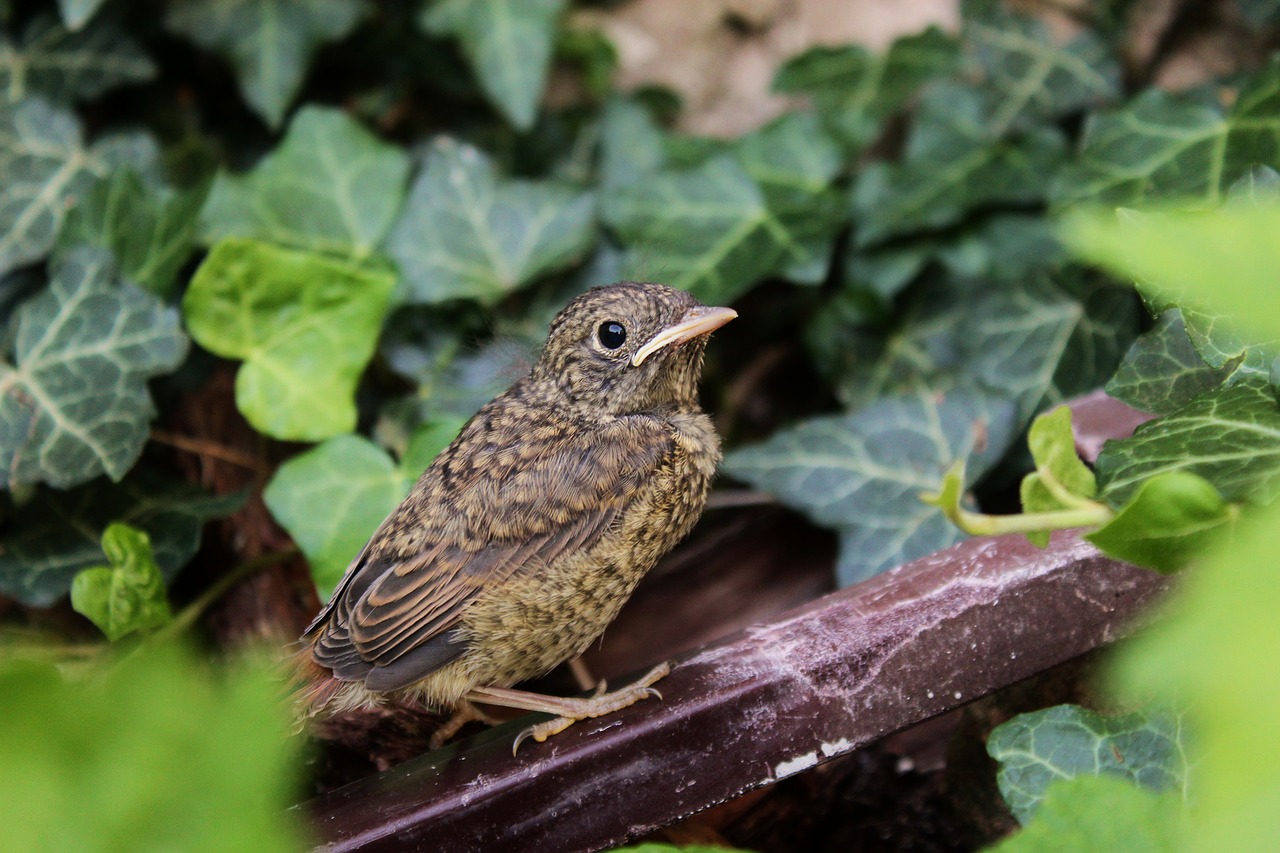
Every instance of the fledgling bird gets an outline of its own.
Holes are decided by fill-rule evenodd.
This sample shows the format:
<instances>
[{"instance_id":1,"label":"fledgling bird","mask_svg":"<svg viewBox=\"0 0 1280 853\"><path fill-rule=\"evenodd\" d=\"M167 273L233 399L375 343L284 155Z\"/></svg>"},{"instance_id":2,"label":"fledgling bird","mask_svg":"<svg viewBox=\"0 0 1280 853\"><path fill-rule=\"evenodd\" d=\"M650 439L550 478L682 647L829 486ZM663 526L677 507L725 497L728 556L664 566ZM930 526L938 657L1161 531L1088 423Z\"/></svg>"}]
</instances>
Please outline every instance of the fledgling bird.
<instances>
[{"instance_id":1,"label":"fledgling bird","mask_svg":"<svg viewBox=\"0 0 1280 853\"><path fill-rule=\"evenodd\" d=\"M581 719L600 716L657 693L650 686L670 670L664 663L630 687L584 699L553 697L512 689L511 685L543 674L584 651L612 621L643 575L692 528L704 509L708 488L721 456L714 425L698 405L697 388L708 334L738 315L732 309L703 306L689 294L660 284L626 282L590 290L571 301L553 320L541 357L527 375L477 412L372 536L303 636L302 662L310 680L302 695L306 713L337 713L394 699L456 710L455 718L432 740L435 747L469 719L485 719L472 701L557 715L520 733L512 751L528 736L541 741Z\"/></svg>"}]
</instances>

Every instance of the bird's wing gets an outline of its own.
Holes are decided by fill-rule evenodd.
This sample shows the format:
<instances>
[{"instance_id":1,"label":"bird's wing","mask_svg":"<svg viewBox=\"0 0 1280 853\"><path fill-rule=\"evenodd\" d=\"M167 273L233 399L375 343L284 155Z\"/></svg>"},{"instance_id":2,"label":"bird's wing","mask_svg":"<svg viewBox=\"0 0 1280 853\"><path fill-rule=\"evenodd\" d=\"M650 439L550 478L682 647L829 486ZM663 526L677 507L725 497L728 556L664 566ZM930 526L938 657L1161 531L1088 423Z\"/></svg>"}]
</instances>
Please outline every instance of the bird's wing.
<instances>
[{"instance_id":1,"label":"bird's wing","mask_svg":"<svg viewBox=\"0 0 1280 853\"><path fill-rule=\"evenodd\" d=\"M607 427L562 435L534 455L505 464L471 467L462 483L433 492L443 506L417 506L416 514L428 528L448 525L455 535L422 536L427 544L410 554L390 554L378 547L379 533L350 570L329 604L329 618L315 641L314 659L344 679L364 678L369 686L385 690L417 681L466 650L448 636L465 606L488 584L499 583L521 569L532 570L554 563L560 556L590 546L616 519L675 446L671 433L653 418L625 418Z\"/></svg>"}]
</instances>

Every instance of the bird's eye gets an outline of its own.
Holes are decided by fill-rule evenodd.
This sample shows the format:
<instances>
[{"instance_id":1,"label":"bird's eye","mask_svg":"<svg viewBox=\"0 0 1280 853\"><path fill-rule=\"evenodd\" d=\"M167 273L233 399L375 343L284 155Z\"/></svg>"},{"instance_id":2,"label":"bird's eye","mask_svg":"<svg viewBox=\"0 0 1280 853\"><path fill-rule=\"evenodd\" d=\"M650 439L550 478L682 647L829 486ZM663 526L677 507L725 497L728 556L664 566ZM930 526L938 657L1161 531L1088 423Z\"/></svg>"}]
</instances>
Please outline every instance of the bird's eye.
<instances>
[{"instance_id":1,"label":"bird's eye","mask_svg":"<svg viewBox=\"0 0 1280 853\"><path fill-rule=\"evenodd\" d=\"M622 324L615 321L606 321L598 327L597 336L600 342L606 349L617 350L625 343L627 335L626 329Z\"/></svg>"}]
</instances>

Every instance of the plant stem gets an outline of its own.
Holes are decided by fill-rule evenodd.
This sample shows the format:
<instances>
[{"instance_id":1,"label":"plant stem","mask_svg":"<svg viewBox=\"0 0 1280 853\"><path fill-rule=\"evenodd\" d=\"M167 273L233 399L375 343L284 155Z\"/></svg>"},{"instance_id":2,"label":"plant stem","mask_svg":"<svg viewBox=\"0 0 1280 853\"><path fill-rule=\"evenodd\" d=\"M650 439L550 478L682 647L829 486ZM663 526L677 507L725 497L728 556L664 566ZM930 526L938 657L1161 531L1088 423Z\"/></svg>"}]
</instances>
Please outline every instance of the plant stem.
<instances>
[{"instance_id":1,"label":"plant stem","mask_svg":"<svg viewBox=\"0 0 1280 853\"><path fill-rule=\"evenodd\" d=\"M1097 504L1091 507L1037 513L1010 515L989 515L961 509L951 515L953 520L962 530L973 535L999 535L1009 533L1021 533L1103 525L1114 517L1113 511L1103 505Z\"/></svg>"}]
</instances>

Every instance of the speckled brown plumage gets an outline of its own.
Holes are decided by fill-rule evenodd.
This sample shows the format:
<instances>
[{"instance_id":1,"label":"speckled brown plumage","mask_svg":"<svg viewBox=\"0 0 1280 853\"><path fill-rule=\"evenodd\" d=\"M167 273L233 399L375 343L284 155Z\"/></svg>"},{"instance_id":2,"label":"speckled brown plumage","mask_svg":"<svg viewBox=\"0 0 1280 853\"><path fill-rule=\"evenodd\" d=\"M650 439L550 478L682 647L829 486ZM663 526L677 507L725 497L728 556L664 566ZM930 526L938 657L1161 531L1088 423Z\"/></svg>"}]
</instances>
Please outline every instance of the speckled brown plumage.
<instances>
[{"instance_id":1,"label":"speckled brown plumage","mask_svg":"<svg viewBox=\"0 0 1280 853\"><path fill-rule=\"evenodd\" d=\"M613 619L642 576L689 531L700 515L721 450L713 425L697 404L697 385L708 332L735 316L733 311L703 307L688 294L657 284L626 283L593 289L572 301L553 321L542 356L529 374L480 410L430 466L401 505L391 513L351 565L332 598L304 635L306 653L322 670L309 691L310 710L340 711L398 696L452 708L478 688L502 688L542 674L585 649ZM612 348L619 324L626 340Z\"/></svg>"}]
</instances>

